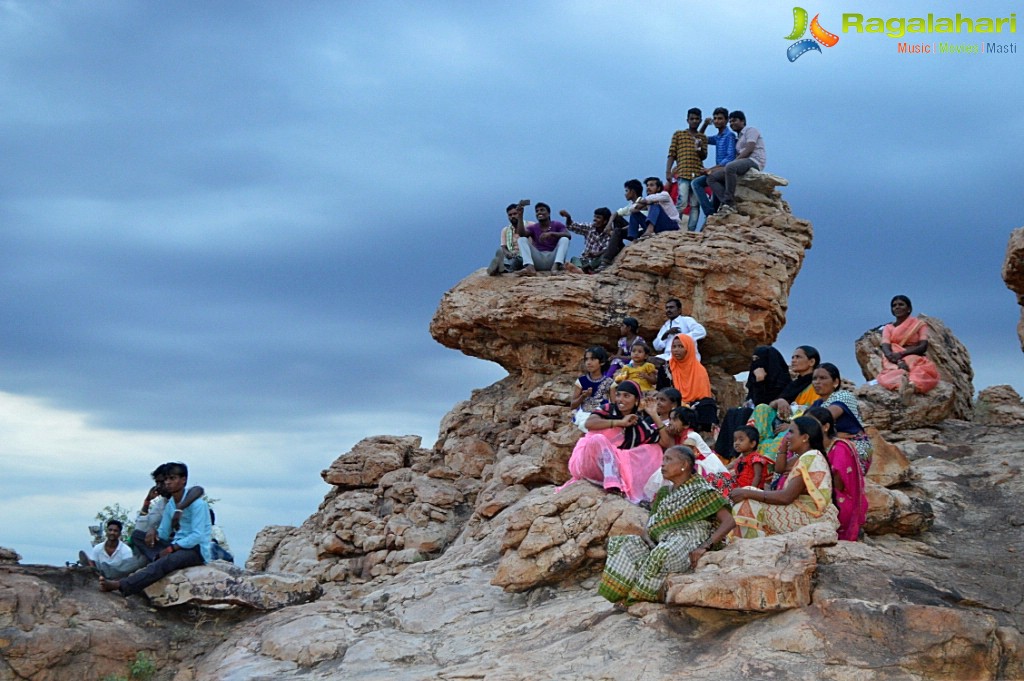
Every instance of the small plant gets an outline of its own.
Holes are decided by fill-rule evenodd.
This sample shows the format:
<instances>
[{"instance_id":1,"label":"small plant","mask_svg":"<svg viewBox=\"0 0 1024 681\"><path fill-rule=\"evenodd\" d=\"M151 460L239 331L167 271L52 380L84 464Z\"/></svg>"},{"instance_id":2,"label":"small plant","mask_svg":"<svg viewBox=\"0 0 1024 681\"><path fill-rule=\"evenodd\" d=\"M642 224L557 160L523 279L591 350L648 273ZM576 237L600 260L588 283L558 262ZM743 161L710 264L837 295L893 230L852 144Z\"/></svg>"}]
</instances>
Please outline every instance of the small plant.
<instances>
[{"instance_id":1,"label":"small plant","mask_svg":"<svg viewBox=\"0 0 1024 681\"><path fill-rule=\"evenodd\" d=\"M130 677L133 681L150 681L156 673L157 670L155 662L145 653L141 651L137 653L135 660L131 665L129 669Z\"/></svg>"}]
</instances>

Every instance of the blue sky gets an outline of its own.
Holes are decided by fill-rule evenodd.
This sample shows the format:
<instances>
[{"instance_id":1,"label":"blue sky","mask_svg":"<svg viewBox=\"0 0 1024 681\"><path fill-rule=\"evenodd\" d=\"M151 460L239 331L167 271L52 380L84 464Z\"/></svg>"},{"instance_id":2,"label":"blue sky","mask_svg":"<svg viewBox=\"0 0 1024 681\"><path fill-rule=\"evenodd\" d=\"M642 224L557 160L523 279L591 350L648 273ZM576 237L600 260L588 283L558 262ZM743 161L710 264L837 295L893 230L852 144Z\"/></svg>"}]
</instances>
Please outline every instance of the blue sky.
<instances>
[{"instance_id":1,"label":"blue sky","mask_svg":"<svg viewBox=\"0 0 1024 681\"><path fill-rule=\"evenodd\" d=\"M805 8L841 39L837 46L787 62L792 3L747 2L724 6L655 1L633 8L610 2L380 3L2 2L0 8L0 356L1 545L17 548L29 562L63 563L85 545L91 516L107 503L138 506L153 467L164 460L184 459L217 502L218 518L242 555L263 525L301 523L328 490L317 473L366 435L416 433L433 443L439 419L455 402L504 375L497 366L444 349L429 338L427 324L443 292L490 259L507 203L526 196L585 217L597 206L621 206L623 180L662 174L668 141L689 107L742 109L767 140L768 170L791 180L784 194L794 213L815 223L815 241L790 297L789 321L777 345L814 344L846 374L860 378L851 348L862 331L889 320L888 301L895 292L910 295L917 311L942 317L972 352L978 388L1008 382L1024 393L1024 365L1014 329L1020 310L999 277L1008 234L1022 223L1022 55L899 55L890 37L840 33L842 12L894 17L892 3L855 2ZM958 11L1001 18L1018 9L1011 3L971 2ZM899 16L956 12L948 3L905 2Z\"/></svg>"}]
</instances>

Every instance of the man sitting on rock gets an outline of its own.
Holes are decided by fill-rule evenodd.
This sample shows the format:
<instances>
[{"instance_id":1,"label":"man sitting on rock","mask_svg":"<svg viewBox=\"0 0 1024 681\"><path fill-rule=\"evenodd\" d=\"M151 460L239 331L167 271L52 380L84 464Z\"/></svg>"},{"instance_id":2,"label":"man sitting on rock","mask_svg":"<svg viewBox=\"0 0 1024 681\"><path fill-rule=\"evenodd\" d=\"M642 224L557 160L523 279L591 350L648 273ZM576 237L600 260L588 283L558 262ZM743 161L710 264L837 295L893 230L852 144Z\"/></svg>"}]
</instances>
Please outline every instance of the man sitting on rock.
<instances>
[{"instance_id":1,"label":"man sitting on rock","mask_svg":"<svg viewBox=\"0 0 1024 681\"><path fill-rule=\"evenodd\" d=\"M499 237L500 245L487 269L488 275L494 276L506 272L512 272L517 271L523 267L523 260L519 251L517 226L519 218L517 212L518 204L509 204L505 210L510 223L502 229Z\"/></svg>"},{"instance_id":2,"label":"man sitting on rock","mask_svg":"<svg viewBox=\"0 0 1024 681\"><path fill-rule=\"evenodd\" d=\"M656 177L647 177L645 181L647 196L636 201L633 206L629 221L629 230L626 238L633 239L640 238L651 235L649 229L653 227L653 233L657 234L666 231L679 231L679 214L669 192L665 191L662 181ZM650 207L646 217L641 210L646 207Z\"/></svg>"},{"instance_id":3,"label":"man sitting on rock","mask_svg":"<svg viewBox=\"0 0 1024 681\"><path fill-rule=\"evenodd\" d=\"M566 219L566 225L568 230L584 236L584 247L583 252L579 259L573 259L571 264L579 266L583 272L590 273L600 268L602 255L606 252L609 245L611 234L609 226L611 219L611 212L606 206L594 210L593 223L577 223L573 221L571 216L566 210L562 210L558 213Z\"/></svg>"},{"instance_id":4,"label":"man sitting on rock","mask_svg":"<svg viewBox=\"0 0 1024 681\"><path fill-rule=\"evenodd\" d=\"M205 500L199 498L186 508L180 510L177 505L184 500L188 474L187 466L183 463L169 463L166 468L163 489L169 496L158 530L159 539L168 544L160 551L159 558L145 567L120 580L110 580L100 577L100 590L105 591L119 590L125 596L139 593L147 587L174 571L189 567L203 564L212 560L211 547L211 526L209 508ZM176 518L179 523L179 531L172 531L172 522Z\"/></svg>"},{"instance_id":5,"label":"man sitting on rock","mask_svg":"<svg viewBox=\"0 0 1024 681\"><path fill-rule=\"evenodd\" d=\"M132 550L135 556L143 559L139 567L158 559L160 552L167 546L158 541L158 530L169 494L165 491L163 486L169 464L164 463L157 467L151 475L155 484L148 492L135 521L135 527L131 536ZM183 500L177 504L177 510L185 511L195 500L204 497L205 491L202 486L197 485L187 489ZM172 530L176 530L178 523L172 519Z\"/></svg>"},{"instance_id":6,"label":"man sitting on rock","mask_svg":"<svg viewBox=\"0 0 1024 681\"><path fill-rule=\"evenodd\" d=\"M84 566L95 568L100 574L109 579L116 579L128 575L145 565L145 559L134 555L131 548L121 541L123 523L117 519L108 519L105 525L105 533L106 541L95 545L89 552L79 551L79 563Z\"/></svg>"},{"instance_id":7,"label":"man sitting on rock","mask_svg":"<svg viewBox=\"0 0 1024 681\"><path fill-rule=\"evenodd\" d=\"M560 272L567 269L565 263L571 236L563 223L550 220L550 208L546 203L538 202L534 211L539 222L526 224L523 205L517 207L519 246L525 267L518 273L527 276L533 276L539 271L553 271ZM569 270L578 271L575 266L570 266Z\"/></svg>"},{"instance_id":8,"label":"man sitting on rock","mask_svg":"<svg viewBox=\"0 0 1024 681\"><path fill-rule=\"evenodd\" d=\"M681 301L675 298L668 300L665 306L665 312L667 320L662 326L654 340L653 345L655 349L663 353L656 358L667 361L671 358L671 351L672 339L679 334L685 334L697 341L707 336L705 328L693 318L681 314ZM700 360L699 350L695 356Z\"/></svg>"},{"instance_id":9,"label":"man sitting on rock","mask_svg":"<svg viewBox=\"0 0 1024 681\"><path fill-rule=\"evenodd\" d=\"M766 153L763 138L757 129L746 125L745 113L738 110L729 113L729 127L739 135L736 146L736 159L726 164L723 170L716 171L709 176L708 184L721 204L717 214L727 214L736 212L735 203L735 193L738 177L752 169L763 171L766 163Z\"/></svg>"},{"instance_id":10,"label":"man sitting on rock","mask_svg":"<svg viewBox=\"0 0 1024 681\"><path fill-rule=\"evenodd\" d=\"M624 193L628 204L615 212L610 231L610 237L608 246L601 257L601 264L597 267L598 271L608 267L624 246L624 240L633 238L628 236L628 219L632 213L637 201L642 198L643 190L643 184L637 179L630 179L624 183ZM645 218L648 213L648 209L641 207L640 212Z\"/></svg>"}]
</instances>

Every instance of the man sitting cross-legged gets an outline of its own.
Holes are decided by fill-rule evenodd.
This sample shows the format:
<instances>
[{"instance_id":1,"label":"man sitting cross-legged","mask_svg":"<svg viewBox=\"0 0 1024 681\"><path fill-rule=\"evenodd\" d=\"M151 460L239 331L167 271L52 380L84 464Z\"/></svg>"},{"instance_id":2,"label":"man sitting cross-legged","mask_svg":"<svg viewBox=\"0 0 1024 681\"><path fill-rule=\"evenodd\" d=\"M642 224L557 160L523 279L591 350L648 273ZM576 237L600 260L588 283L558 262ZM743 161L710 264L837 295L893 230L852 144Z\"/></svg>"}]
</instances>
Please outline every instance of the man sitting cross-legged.
<instances>
[{"instance_id":1,"label":"man sitting cross-legged","mask_svg":"<svg viewBox=\"0 0 1024 681\"><path fill-rule=\"evenodd\" d=\"M188 567L204 564L212 559L211 548L211 526L209 508L205 500L198 499L185 509L178 509L177 504L183 501L187 484L188 469L184 463L170 463L166 469L164 489L169 496L158 530L159 539L169 543L160 553L160 557L145 567L120 580L110 580L100 577L100 590L105 591L119 590L125 596L139 593L147 587L174 571ZM172 520L178 515L180 529L172 534Z\"/></svg>"},{"instance_id":2,"label":"man sitting cross-legged","mask_svg":"<svg viewBox=\"0 0 1024 681\"><path fill-rule=\"evenodd\" d=\"M575 259L567 266L568 270L577 265L585 272L589 273L598 269L602 261L602 256L608 248L611 236L610 223L612 212L605 206L594 210L593 223L575 223L567 210L561 210L559 214L566 219L566 227L572 232L583 235L585 240L583 252L579 259Z\"/></svg>"},{"instance_id":3,"label":"man sitting cross-legged","mask_svg":"<svg viewBox=\"0 0 1024 681\"><path fill-rule=\"evenodd\" d=\"M79 563L96 569L100 574L109 579L116 579L127 575L144 566L146 562L144 558L133 555L132 549L126 544L121 541L123 523L116 519L108 519L105 525L105 533L106 541L95 545L89 552L79 551Z\"/></svg>"}]
</instances>

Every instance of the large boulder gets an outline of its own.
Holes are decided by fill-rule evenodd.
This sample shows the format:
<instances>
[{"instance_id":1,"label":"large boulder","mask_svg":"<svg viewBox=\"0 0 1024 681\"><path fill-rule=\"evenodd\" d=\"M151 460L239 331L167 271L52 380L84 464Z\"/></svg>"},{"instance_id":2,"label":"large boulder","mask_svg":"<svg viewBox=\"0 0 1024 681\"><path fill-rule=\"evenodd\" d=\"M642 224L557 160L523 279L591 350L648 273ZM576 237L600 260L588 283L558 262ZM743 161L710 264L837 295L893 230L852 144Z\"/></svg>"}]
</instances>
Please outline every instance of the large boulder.
<instances>
[{"instance_id":1,"label":"large boulder","mask_svg":"<svg viewBox=\"0 0 1024 681\"><path fill-rule=\"evenodd\" d=\"M431 334L443 345L496 362L531 385L540 380L536 376L575 370L584 348L594 345L613 345L623 316L635 316L648 341L663 322L664 301L675 296L683 302L683 312L702 322L709 334L699 345L704 364L734 374L747 369L754 346L773 342L784 323L789 291L813 238L810 222L794 217L774 186L787 184L784 179L762 173L750 179L738 196L739 213L723 217L712 217L703 233L666 232L627 247L608 270L596 275L545 275L533 277L489 277L481 270L465 279L444 295L431 323Z\"/></svg>"},{"instance_id":2,"label":"large boulder","mask_svg":"<svg viewBox=\"0 0 1024 681\"><path fill-rule=\"evenodd\" d=\"M1022 350L1024 350L1024 226L1011 232L1006 255L1002 269L1002 276L1006 286L1017 294L1017 301L1021 308L1021 318L1018 324L1017 330Z\"/></svg>"},{"instance_id":3,"label":"large boulder","mask_svg":"<svg viewBox=\"0 0 1024 681\"><path fill-rule=\"evenodd\" d=\"M152 604L158 607L168 607L189 604L208 606L230 605L247 607L258 610L273 610L314 600L322 594L322 589L315 579L292 574L276 573L251 573L224 561L215 561L207 564L176 571L146 588L145 592Z\"/></svg>"},{"instance_id":4,"label":"large boulder","mask_svg":"<svg viewBox=\"0 0 1024 681\"><path fill-rule=\"evenodd\" d=\"M950 384L950 388L943 388L942 383L925 395L913 395L906 406L893 401L893 392L880 387L863 387L857 391L863 404L865 421L883 430L895 430L919 427L936 423L946 418L970 420L974 395L973 370L967 349L943 322L937 318L924 315L916 315L929 327L929 344L927 355L937 366L943 382ZM882 370L881 342L883 324L864 333L855 343L855 354L865 380L874 380Z\"/></svg>"},{"instance_id":5,"label":"large boulder","mask_svg":"<svg viewBox=\"0 0 1024 681\"><path fill-rule=\"evenodd\" d=\"M987 425L1011 426L1024 424L1024 404L1020 395L1010 385L999 385L986 388L979 392L975 414L975 421Z\"/></svg>"},{"instance_id":6,"label":"large boulder","mask_svg":"<svg viewBox=\"0 0 1024 681\"><path fill-rule=\"evenodd\" d=\"M771 612L804 607L811 603L817 559L815 548L836 544L836 531L828 524L818 523L806 526L796 531L768 537L735 541L722 550L709 552L702 557L694 572L674 575L667 580L667 604L753 612Z\"/></svg>"},{"instance_id":7,"label":"large boulder","mask_svg":"<svg viewBox=\"0 0 1024 681\"><path fill-rule=\"evenodd\" d=\"M560 582L589 567L593 567L605 558L605 545L609 536L628 534L642 534L648 513L622 498L608 493L586 482L578 482L557 493L550 487L536 490L511 508L501 546L503 554L491 583L511 592L525 591L539 585Z\"/></svg>"}]
</instances>

